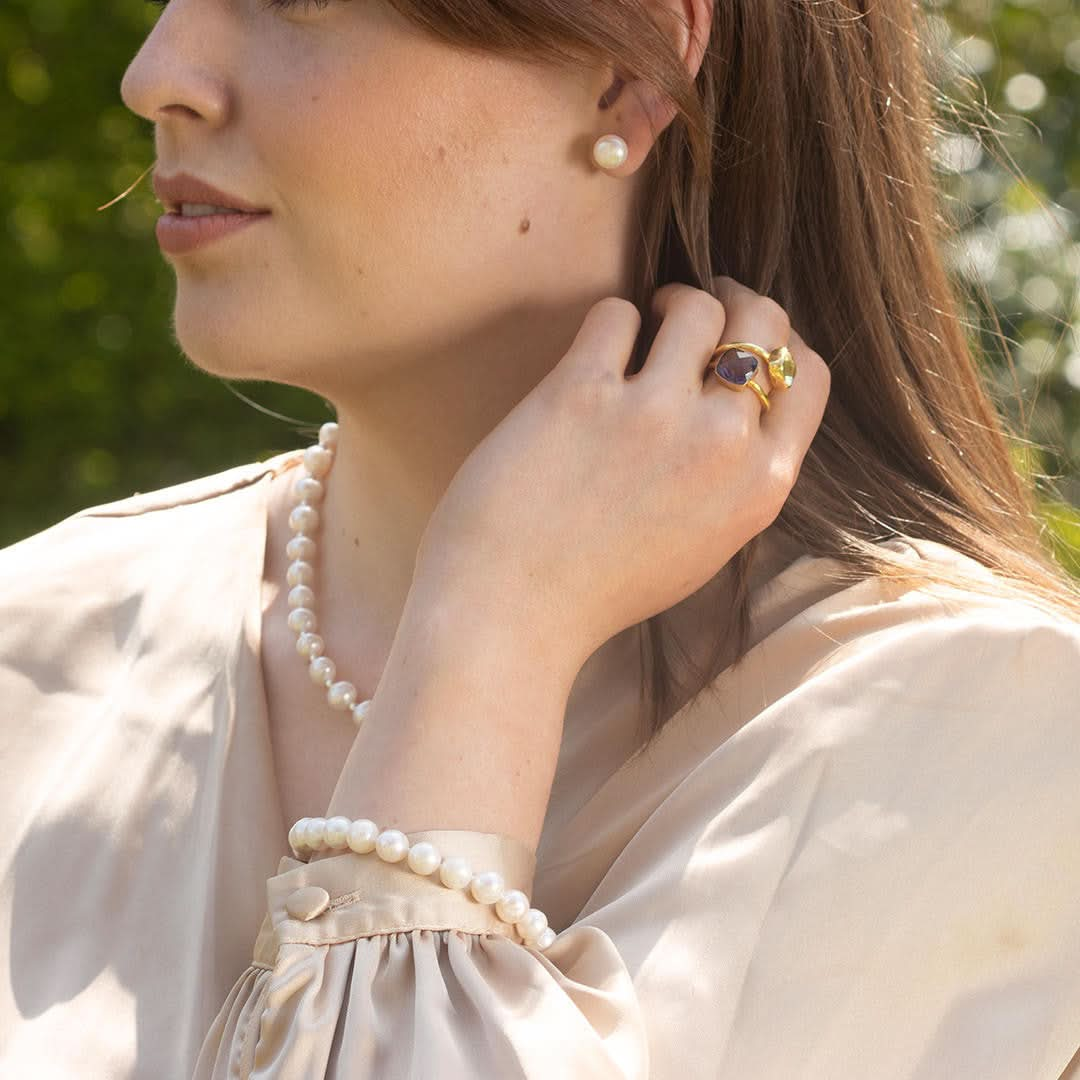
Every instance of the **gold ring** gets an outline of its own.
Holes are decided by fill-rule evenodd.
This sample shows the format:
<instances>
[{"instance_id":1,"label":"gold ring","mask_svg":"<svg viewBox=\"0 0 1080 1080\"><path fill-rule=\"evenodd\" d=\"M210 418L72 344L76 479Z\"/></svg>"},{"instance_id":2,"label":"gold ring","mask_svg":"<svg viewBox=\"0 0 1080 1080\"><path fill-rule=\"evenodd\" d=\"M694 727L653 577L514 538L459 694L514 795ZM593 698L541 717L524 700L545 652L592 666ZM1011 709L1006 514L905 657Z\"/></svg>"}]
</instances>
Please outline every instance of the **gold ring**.
<instances>
[{"instance_id":1,"label":"gold ring","mask_svg":"<svg viewBox=\"0 0 1080 1080\"><path fill-rule=\"evenodd\" d=\"M765 411L769 410L771 406L768 396L762 389L758 383L752 378L748 378L743 385L752 389L758 397Z\"/></svg>"},{"instance_id":2,"label":"gold ring","mask_svg":"<svg viewBox=\"0 0 1080 1080\"><path fill-rule=\"evenodd\" d=\"M726 388L740 390L748 387L754 391L766 412L771 406L766 393L751 376L756 373L761 362L765 363L769 372L771 386L786 390L792 386L796 372L795 358L785 344L770 351L757 344L749 342L727 342L718 344L711 355L707 368L707 374L710 370ZM734 357L734 364L721 373L723 355L734 349L753 355L756 361L753 368L747 368L745 358Z\"/></svg>"}]
</instances>

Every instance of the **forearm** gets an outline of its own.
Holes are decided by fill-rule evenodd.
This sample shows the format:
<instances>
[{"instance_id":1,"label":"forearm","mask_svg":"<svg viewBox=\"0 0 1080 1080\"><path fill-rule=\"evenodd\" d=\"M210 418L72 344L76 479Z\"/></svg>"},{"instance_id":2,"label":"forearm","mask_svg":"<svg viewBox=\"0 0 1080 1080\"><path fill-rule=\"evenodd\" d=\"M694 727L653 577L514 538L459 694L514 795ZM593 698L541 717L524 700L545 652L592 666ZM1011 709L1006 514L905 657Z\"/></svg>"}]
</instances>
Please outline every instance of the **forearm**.
<instances>
[{"instance_id":1,"label":"forearm","mask_svg":"<svg viewBox=\"0 0 1080 1080\"><path fill-rule=\"evenodd\" d=\"M368 717L353 742L325 816L368 817L382 828L397 828L405 832L432 829L460 829L507 834L536 850L546 811L557 761L566 703L577 670L537 654L533 642L487 610L456 600L411 594ZM323 850L315 858L334 854Z\"/></svg>"}]
</instances>

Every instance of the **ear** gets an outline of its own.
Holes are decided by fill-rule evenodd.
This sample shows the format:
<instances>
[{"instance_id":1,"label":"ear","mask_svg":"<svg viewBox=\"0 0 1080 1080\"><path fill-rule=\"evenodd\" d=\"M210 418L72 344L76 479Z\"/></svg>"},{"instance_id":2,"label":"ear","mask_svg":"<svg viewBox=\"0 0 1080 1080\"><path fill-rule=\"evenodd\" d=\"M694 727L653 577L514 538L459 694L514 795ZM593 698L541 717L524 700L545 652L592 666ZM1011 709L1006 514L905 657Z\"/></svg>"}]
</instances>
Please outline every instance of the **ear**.
<instances>
[{"instance_id":1,"label":"ear","mask_svg":"<svg viewBox=\"0 0 1080 1080\"><path fill-rule=\"evenodd\" d=\"M660 133L672 122L678 110L645 77L624 82L620 71L609 66L601 72L604 90L598 101L597 138L604 134L618 134L627 142L629 152L627 159L620 168L604 170L611 176L625 176L634 173L646 159ZM676 50L683 60L691 77L697 77L710 36L714 0L651 0L659 27L669 33Z\"/></svg>"}]
</instances>

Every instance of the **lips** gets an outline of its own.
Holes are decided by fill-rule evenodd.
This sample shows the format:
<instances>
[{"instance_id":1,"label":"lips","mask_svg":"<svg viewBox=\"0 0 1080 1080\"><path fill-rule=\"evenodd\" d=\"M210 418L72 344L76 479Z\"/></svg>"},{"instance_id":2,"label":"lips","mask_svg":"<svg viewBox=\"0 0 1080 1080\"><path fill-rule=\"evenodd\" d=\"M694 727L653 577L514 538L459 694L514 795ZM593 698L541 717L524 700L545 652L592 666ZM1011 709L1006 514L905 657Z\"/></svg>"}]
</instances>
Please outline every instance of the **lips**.
<instances>
[{"instance_id":1,"label":"lips","mask_svg":"<svg viewBox=\"0 0 1080 1080\"><path fill-rule=\"evenodd\" d=\"M169 211L178 212L181 204L202 204L229 209L235 213L256 214L269 212L269 208L256 205L241 197L231 193L190 174L182 172L169 177L154 174L152 185L159 202Z\"/></svg>"},{"instance_id":2,"label":"lips","mask_svg":"<svg viewBox=\"0 0 1080 1080\"><path fill-rule=\"evenodd\" d=\"M161 249L170 255L184 255L220 241L225 237L246 229L261 221L268 221L272 215L268 212L260 213L240 212L193 216L184 216L175 212L168 212L161 215L156 224L155 232Z\"/></svg>"}]
</instances>

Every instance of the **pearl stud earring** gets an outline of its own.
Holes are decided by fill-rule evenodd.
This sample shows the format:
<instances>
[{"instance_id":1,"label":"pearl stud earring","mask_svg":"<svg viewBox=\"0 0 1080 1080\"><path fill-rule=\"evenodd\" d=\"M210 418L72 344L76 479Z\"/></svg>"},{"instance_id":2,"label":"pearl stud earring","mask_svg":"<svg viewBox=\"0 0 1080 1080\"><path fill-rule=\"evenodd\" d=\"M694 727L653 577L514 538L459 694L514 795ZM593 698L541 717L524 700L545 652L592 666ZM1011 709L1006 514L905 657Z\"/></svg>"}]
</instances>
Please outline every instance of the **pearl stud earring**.
<instances>
[{"instance_id":1,"label":"pearl stud earring","mask_svg":"<svg viewBox=\"0 0 1080 1080\"><path fill-rule=\"evenodd\" d=\"M626 141L617 134L608 134L597 139L593 147L593 159L598 166L603 169L614 169L620 167L628 158L628 147Z\"/></svg>"}]
</instances>

